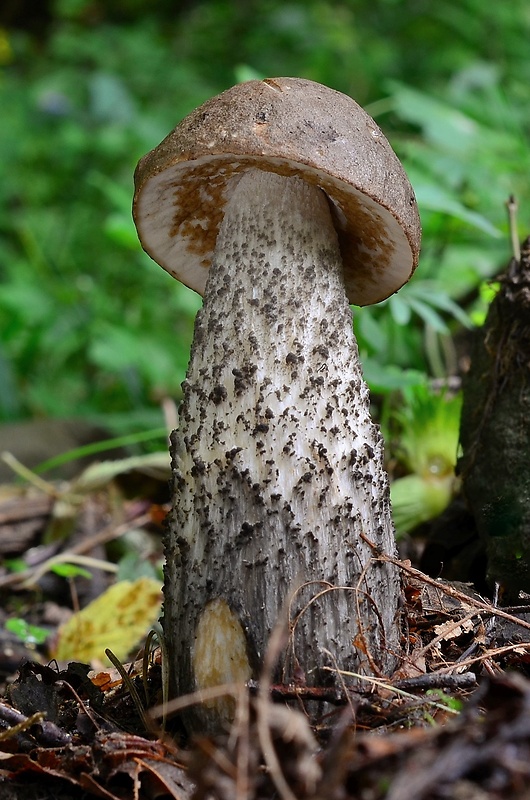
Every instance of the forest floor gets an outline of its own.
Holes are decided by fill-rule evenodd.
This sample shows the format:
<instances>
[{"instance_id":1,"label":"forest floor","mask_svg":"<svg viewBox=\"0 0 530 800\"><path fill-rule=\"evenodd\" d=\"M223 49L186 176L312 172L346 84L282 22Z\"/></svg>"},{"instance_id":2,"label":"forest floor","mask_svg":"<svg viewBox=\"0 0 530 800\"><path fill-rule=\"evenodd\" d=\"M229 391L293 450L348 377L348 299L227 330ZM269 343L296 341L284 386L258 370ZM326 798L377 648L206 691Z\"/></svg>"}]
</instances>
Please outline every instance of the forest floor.
<instances>
[{"instance_id":1,"label":"forest floor","mask_svg":"<svg viewBox=\"0 0 530 800\"><path fill-rule=\"evenodd\" d=\"M391 679L342 675L334 688L271 684L271 675L241 690L235 697L235 719L225 736L184 739L177 712L198 698L182 698L164 710L164 662L144 620L143 653L122 667L118 632L140 613L132 598L127 613L95 605L91 625L105 618L102 632L91 628L89 638L106 638L113 666L103 657L85 657L84 641L77 652L66 627L78 609L103 598L110 584L125 577L142 594L145 580L153 580L162 557L163 520L168 510L166 466L133 459L103 478L81 482L15 484L0 486L0 677L0 799L5 800L56 800L102 798L109 800L201 799L368 800L530 798L530 607L498 607L467 585L424 576L408 559L396 561L402 572L404 589L403 662Z\"/></svg>"}]
</instances>

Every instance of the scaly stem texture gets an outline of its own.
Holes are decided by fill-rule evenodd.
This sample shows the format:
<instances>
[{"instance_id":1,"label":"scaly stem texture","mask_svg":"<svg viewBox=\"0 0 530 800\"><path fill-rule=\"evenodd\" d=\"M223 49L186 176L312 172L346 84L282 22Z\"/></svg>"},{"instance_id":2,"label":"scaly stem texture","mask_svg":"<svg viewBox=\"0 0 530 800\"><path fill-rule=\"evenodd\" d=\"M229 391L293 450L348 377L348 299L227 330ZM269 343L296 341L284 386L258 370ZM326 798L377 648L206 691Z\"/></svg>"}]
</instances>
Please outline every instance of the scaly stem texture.
<instances>
[{"instance_id":1,"label":"scaly stem texture","mask_svg":"<svg viewBox=\"0 0 530 800\"><path fill-rule=\"evenodd\" d=\"M197 629L207 603L220 598L228 604L240 629L247 660L234 654L234 674L213 669L216 680L258 675L270 632L279 619L288 620L285 650L278 659L278 678L303 677L313 685L324 678L319 668L328 665L368 673L389 673L395 665L399 638L398 611L399 579L394 566L378 562L367 540L391 555L395 550L381 437L369 416L369 394L362 377L342 275L340 254L328 202L320 190L297 179L254 170L242 177L228 202L201 310L198 316L178 429L173 435L174 507L166 549L165 628L172 660L172 690L180 694L208 684L194 654ZM210 630L212 661L218 665L215 653L233 646L233 627L228 635ZM200 659L207 661L201 635Z\"/></svg>"}]
</instances>

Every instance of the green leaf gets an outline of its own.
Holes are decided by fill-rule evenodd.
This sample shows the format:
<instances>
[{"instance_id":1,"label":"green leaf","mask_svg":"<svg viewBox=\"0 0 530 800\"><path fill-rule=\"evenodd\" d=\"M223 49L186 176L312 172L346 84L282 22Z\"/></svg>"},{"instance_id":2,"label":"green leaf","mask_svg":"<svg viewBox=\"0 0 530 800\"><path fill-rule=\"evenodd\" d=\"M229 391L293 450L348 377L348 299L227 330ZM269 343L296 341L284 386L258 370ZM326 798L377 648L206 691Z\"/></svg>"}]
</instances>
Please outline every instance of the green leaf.
<instances>
[{"instance_id":1,"label":"green leaf","mask_svg":"<svg viewBox=\"0 0 530 800\"><path fill-rule=\"evenodd\" d=\"M413 386L419 386L424 384L426 378L425 374L416 370L408 369L403 369L395 365L386 365L368 357L363 360L363 371L364 377L370 388L374 392L383 394Z\"/></svg>"},{"instance_id":2,"label":"green leaf","mask_svg":"<svg viewBox=\"0 0 530 800\"><path fill-rule=\"evenodd\" d=\"M92 464L84 470L78 478L72 482L70 488L73 493L85 494L101 489L116 477L134 470L142 471L147 475L151 474L162 480L169 480L171 473L169 450L160 451L137 456Z\"/></svg>"},{"instance_id":3,"label":"green leaf","mask_svg":"<svg viewBox=\"0 0 530 800\"><path fill-rule=\"evenodd\" d=\"M414 297L407 297L410 306L426 324L431 326L435 330L440 333L448 333L448 328L446 323L443 319L432 307L429 303Z\"/></svg>"},{"instance_id":4,"label":"green leaf","mask_svg":"<svg viewBox=\"0 0 530 800\"><path fill-rule=\"evenodd\" d=\"M391 494L392 512L397 534L402 535L413 530L421 524L441 514L447 506L452 496L453 484L453 476L449 475L439 479L422 477L416 474L410 474L391 483Z\"/></svg>"},{"instance_id":5,"label":"green leaf","mask_svg":"<svg viewBox=\"0 0 530 800\"><path fill-rule=\"evenodd\" d=\"M456 712L461 712L464 707L464 704L461 699L447 694L441 689L430 689L425 692L425 696L432 700L435 700L449 709Z\"/></svg>"},{"instance_id":6,"label":"green leaf","mask_svg":"<svg viewBox=\"0 0 530 800\"><path fill-rule=\"evenodd\" d=\"M27 570L28 566L23 558L13 558L11 559L5 559L4 564L10 572L15 573L23 572Z\"/></svg>"},{"instance_id":7,"label":"green leaf","mask_svg":"<svg viewBox=\"0 0 530 800\"><path fill-rule=\"evenodd\" d=\"M461 323L464 327L471 328L473 324L468 314L451 298L444 292L440 290L431 290L428 294L428 301L430 305L438 308L447 312Z\"/></svg>"},{"instance_id":8,"label":"green leaf","mask_svg":"<svg viewBox=\"0 0 530 800\"><path fill-rule=\"evenodd\" d=\"M247 64L239 64L234 69L235 82L240 83L252 80L263 80L266 76L266 74Z\"/></svg>"},{"instance_id":9,"label":"green leaf","mask_svg":"<svg viewBox=\"0 0 530 800\"><path fill-rule=\"evenodd\" d=\"M163 440L167 440L168 433L166 428L158 428L150 430L146 430L96 442L73 449L47 460L43 462L32 470L39 475L71 461L89 456L95 456L115 448L124 447L150 441Z\"/></svg>"},{"instance_id":10,"label":"green leaf","mask_svg":"<svg viewBox=\"0 0 530 800\"><path fill-rule=\"evenodd\" d=\"M453 396L435 393L425 384L404 389L402 403L393 413L394 421L399 429L399 444L396 455L400 463L405 465L409 470L426 479L437 478L453 474L457 456L462 398L460 394Z\"/></svg>"},{"instance_id":11,"label":"green leaf","mask_svg":"<svg viewBox=\"0 0 530 800\"><path fill-rule=\"evenodd\" d=\"M5 629L16 636L21 641L27 645L37 645L42 644L50 637L50 632L43 628L31 624L20 618L8 618L5 623Z\"/></svg>"},{"instance_id":12,"label":"green leaf","mask_svg":"<svg viewBox=\"0 0 530 800\"><path fill-rule=\"evenodd\" d=\"M370 351L380 353L384 351L386 347L387 339L384 332L383 326L376 320L370 307L355 308L354 319L354 327L357 337L360 338L369 345Z\"/></svg>"},{"instance_id":13,"label":"green leaf","mask_svg":"<svg viewBox=\"0 0 530 800\"><path fill-rule=\"evenodd\" d=\"M409 323L411 315L411 308L409 303L401 296L394 294L389 298L388 303L394 320L397 324L405 326Z\"/></svg>"},{"instance_id":14,"label":"green leaf","mask_svg":"<svg viewBox=\"0 0 530 800\"><path fill-rule=\"evenodd\" d=\"M118 571L116 575L117 582L125 580L132 581L145 577L160 581L161 577L155 565L143 557L137 552L132 551L125 554L118 562Z\"/></svg>"},{"instance_id":15,"label":"green leaf","mask_svg":"<svg viewBox=\"0 0 530 800\"><path fill-rule=\"evenodd\" d=\"M502 234L500 230L493 225L482 215L467 208L453 196L439 185L416 181L415 186L415 191L420 211L425 210L447 214L495 238L499 238Z\"/></svg>"},{"instance_id":16,"label":"green leaf","mask_svg":"<svg viewBox=\"0 0 530 800\"><path fill-rule=\"evenodd\" d=\"M471 151L481 132L480 125L461 111L441 101L433 96L411 87L395 82L389 82L395 112L404 120L421 128L428 140L435 144L441 145L445 149L451 149L460 153Z\"/></svg>"},{"instance_id":17,"label":"green leaf","mask_svg":"<svg viewBox=\"0 0 530 800\"><path fill-rule=\"evenodd\" d=\"M116 212L108 216L104 225L104 230L109 239L114 243L128 250L134 250L139 248L138 234L130 216Z\"/></svg>"},{"instance_id":18,"label":"green leaf","mask_svg":"<svg viewBox=\"0 0 530 800\"><path fill-rule=\"evenodd\" d=\"M135 115L135 104L126 86L125 82L116 76L106 72L100 71L92 75L89 81L89 88L91 99L91 112L94 118L101 122L110 123L131 123Z\"/></svg>"},{"instance_id":19,"label":"green leaf","mask_svg":"<svg viewBox=\"0 0 530 800\"><path fill-rule=\"evenodd\" d=\"M58 563L50 567L50 571L53 572L61 577L68 578L81 577L89 579L93 576L88 570L74 564L64 563Z\"/></svg>"}]
</instances>

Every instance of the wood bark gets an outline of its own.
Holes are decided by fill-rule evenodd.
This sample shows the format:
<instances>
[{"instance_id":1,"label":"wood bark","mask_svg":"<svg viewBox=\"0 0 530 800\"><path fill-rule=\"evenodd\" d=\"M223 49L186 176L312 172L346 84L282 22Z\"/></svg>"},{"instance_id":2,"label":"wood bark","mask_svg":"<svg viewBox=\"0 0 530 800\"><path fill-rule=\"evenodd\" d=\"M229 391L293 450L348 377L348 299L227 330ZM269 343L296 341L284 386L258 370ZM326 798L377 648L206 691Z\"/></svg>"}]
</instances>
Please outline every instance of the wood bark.
<instances>
[{"instance_id":1,"label":"wood bark","mask_svg":"<svg viewBox=\"0 0 530 800\"><path fill-rule=\"evenodd\" d=\"M488 555L488 576L491 583L498 582L508 597L515 598L520 590L530 593L530 276L530 238L523 245L520 261L513 259L501 281L501 288L491 304L484 326L478 333L472 355L471 367L465 383L460 436L464 455L460 462L464 493Z\"/></svg>"},{"instance_id":2,"label":"wood bark","mask_svg":"<svg viewBox=\"0 0 530 800\"><path fill-rule=\"evenodd\" d=\"M308 684L329 683L333 674L321 670L327 666L369 674L392 672L399 649L399 576L394 566L378 561L374 546L391 555L395 549L381 436L369 417L369 393L363 380L343 280L339 248L326 195L296 178L286 178L255 170L242 177L227 207L221 227L202 308L197 317L194 341L177 430L173 433L174 506L166 547L164 627L170 654L172 694L181 694L222 682L258 677L271 631L280 619L285 621L287 633L275 678L306 680ZM230 703L212 703L199 709L194 722L208 729L228 720L233 709Z\"/></svg>"}]
</instances>

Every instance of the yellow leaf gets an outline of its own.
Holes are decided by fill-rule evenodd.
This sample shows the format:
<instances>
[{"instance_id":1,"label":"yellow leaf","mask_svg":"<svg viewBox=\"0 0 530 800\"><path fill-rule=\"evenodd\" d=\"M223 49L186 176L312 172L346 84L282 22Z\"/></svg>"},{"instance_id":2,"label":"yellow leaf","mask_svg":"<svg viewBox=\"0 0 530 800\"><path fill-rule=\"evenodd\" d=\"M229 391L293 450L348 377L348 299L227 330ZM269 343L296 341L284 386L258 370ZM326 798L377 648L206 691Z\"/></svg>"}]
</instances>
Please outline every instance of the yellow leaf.
<instances>
[{"instance_id":1,"label":"yellow leaf","mask_svg":"<svg viewBox=\"0 0 530 800\"><path fill-rule=\"evenodd\" d=\"M124 661L128 654L147 632L150 626L159 616L161 605L161 588L159 582L151 578L143 577L133 582L121 581L115 584L82 610L76 613L64 624L59 628L57 643L52 656L59 661L78 661L89 663L96 661L106 664L110 663L105 655L105 649L109 647L119 660Z\"/></svg>"}]
</instances>

